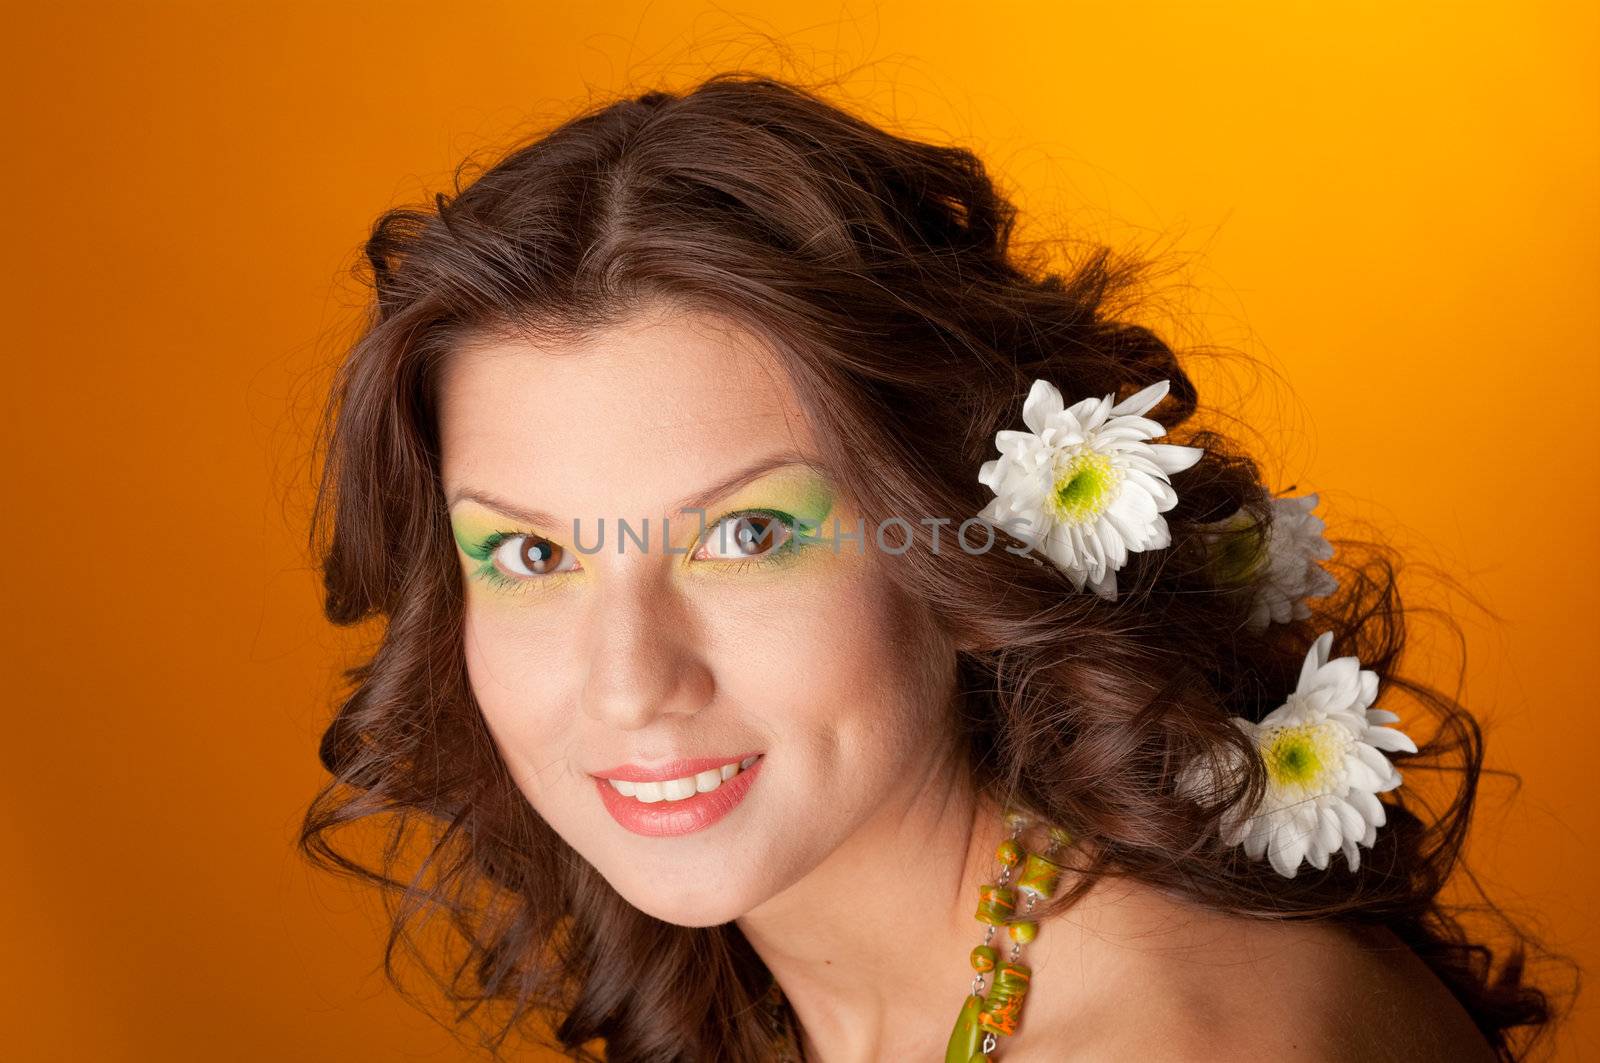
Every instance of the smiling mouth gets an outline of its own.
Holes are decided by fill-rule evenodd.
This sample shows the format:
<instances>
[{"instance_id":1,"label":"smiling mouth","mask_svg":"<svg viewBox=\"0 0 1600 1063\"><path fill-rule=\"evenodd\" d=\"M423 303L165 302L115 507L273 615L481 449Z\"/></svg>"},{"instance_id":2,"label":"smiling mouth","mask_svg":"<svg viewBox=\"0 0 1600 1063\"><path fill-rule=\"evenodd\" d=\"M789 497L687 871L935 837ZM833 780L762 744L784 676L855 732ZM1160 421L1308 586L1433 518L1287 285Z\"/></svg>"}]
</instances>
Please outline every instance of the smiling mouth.
<instances>
[{"instance_id":1,"label":"smiling mouth","mask_svg":"<svg viewBox=\"0 0 1600 1063\"><path fill-rule=\"evenodd\" d=\"M683 801L701 794L711 793L755 764L761 758L759 753L736 763L728 764L683 777L659 781L639 782L617 779L603 780L619 794L645 804Z\"/></svg>"},{"instance_id":2,"label":"smiling mouth","mask_svg":"<svg viewBox=\"0 0 1600 1063\"><path fill-rule=\"evenodd\" d=\"M755 754L737 762L712 767L695 775L669 780L634 781L594 776L594 784L599 800L613 820L631 833L649 837L666 837L687 835L707 829L734 811L744 800L763 772L766 758L764 754ZM682 794L687 790L687 797L669 797L667 793ZM624 788L633 789L632 795L625 795ZM701 778L709 789L701 790Z\"/></svg>"}]
</instances>

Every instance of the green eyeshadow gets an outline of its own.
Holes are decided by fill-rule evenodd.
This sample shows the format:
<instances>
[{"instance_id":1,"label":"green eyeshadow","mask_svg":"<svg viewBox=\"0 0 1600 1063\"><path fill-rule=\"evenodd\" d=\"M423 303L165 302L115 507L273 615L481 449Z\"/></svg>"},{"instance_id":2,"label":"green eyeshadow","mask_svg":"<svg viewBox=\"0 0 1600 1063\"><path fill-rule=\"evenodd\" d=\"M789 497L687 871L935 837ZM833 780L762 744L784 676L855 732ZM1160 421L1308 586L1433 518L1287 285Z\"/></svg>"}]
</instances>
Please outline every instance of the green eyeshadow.
<instances>
[{"instance_id":1,"label":"green eyeshadow","mask_svg":"<svg viewBox=\"0 0 1600 1063\"><path fill-rule=\"evenodd\" d=\"M823 524L835 509L835 493L824 475L810 466L799 464L779 468L708 507L704 519L706 528L737 513L765 514L794 525L793 541L764 558L744 562L700 561L701 567L730 563L736 566L786 564L801 550L829 534ZM520 579L500 573L492 559L493 552L509 537L522 534L541 535L516 520L502 517L493 510L473 503L452 509L449 517L453 539L464 555L473 560L472 575L497 589L513 591L559 579L559 573L536 579ZM606 521L606 551L615 550L615 519ZM658 524L651 521L649 549L660 550ZM675 527L687 518L679 514L672 522ZM698 521L697 514L686 515L692 524ZM585 540L592 540L592 532L585 532ZM638 549L632 539L628 546Z\"/></svg>"}]
</instances>

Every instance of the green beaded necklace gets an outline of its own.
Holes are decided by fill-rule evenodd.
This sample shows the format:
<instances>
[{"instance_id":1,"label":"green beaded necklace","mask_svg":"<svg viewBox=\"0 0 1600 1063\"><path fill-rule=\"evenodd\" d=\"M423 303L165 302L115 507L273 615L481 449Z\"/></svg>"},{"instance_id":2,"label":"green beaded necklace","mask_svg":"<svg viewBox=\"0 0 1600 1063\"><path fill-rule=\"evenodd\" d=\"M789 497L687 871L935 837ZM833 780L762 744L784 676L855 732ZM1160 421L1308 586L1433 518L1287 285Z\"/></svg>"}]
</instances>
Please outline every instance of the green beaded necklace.
<instances>
[{"instance_id":1,"label":"green beaded necklace","mask_svg":"<svg viewBox=\"0 0 1600 1063\"><path fill-rule=\"evenodd\" d=\"M1043 853L1027 852L1019 839L1034 821L1024 813L1008 808L1003 816L1010 835L997 846L996 857L1001 866L996 882L980 886L976 919L986 925L983 940L969 955L975 974L970 991L960 1011L946 1049L945 1063L992 1063L999 1036L1012 1036L1018 1028L1022 1004L1031 980L1031 967L1019 961L1022 948L1037 936L1038 922L1026 918L1037 900L1051 898L1065 868L1051 858L1071 840L1066 830L1053 826L1048 829L1048 843ZM781 990L774 980L765 1000L779 1034L774 1043L778 1063L799 1063L801 1057L797 1034L789 1020ZM1012 943L1009 957L1003 962L990 942L997 927L1004 926ZM1015 887L1007 885L1014 869L1021 866ZM1024 898L1020 917L1015 917L1018 893ZM993 973L993 984L985 996L986 975Z\"/></svg>"}]
</instances>

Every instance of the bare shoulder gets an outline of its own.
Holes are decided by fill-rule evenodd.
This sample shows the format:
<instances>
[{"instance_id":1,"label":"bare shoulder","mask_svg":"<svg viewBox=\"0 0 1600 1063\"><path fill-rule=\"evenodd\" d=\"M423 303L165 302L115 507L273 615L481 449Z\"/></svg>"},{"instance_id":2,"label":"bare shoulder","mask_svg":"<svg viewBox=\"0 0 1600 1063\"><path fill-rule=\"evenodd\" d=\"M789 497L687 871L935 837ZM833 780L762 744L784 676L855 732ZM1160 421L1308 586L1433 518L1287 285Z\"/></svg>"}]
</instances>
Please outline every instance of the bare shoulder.
<instances>
[{"instance_id":1,"label":"bare shoulder","mask_svg":"<svg viewBox=\"0 0 1600 1063\"><path fill-rule=\"evenodd\" d=\"M1493 1063L1494 1055L1464 1009L1425 964L1396 937L1384 929L1354 929L1326 923L1266 920L1211 912L1144 886L1122 884L1092 893L1083 906L1044 926L1030 950L1034 967L1027 1025L1037 1016L1030 1043L1016 1061L1136 1059L1162 1063L1273 1058L1318 1063L1374 1063L1378 1061Z\"/></svg>"}]
</instances>

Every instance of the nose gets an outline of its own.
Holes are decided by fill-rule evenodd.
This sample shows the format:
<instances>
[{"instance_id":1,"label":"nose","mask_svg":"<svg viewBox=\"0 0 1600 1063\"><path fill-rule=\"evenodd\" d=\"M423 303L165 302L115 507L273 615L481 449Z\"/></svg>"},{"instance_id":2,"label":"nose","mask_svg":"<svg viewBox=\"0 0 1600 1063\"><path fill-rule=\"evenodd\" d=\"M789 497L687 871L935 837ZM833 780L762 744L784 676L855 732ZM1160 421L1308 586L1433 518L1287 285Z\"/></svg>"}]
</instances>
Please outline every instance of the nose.
<instances>
[{"instance_id":1,"label":"nose","mask_svg":"<svg viewBox=\"0 0 1600 1063\"><path fill-rule=\"evenodd\" d=\"M588 628L583 641L589 661L578 700L586 716L620 730L637 730L664 716L694 714L710 700L714 685L710 667L696 648L697 623L683 599L666 580L633 577L641 574L616 572L598 592L585 622Z\"/></svg>"}]
</instances>

